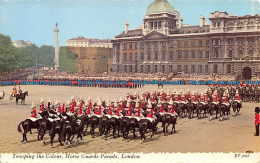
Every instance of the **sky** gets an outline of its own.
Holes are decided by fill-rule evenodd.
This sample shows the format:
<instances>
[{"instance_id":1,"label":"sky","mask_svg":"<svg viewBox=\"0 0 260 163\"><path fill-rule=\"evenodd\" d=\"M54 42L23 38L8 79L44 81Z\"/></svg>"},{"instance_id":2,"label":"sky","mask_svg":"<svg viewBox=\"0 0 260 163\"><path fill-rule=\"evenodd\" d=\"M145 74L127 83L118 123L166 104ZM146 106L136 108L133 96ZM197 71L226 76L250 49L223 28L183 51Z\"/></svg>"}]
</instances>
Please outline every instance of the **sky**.
<instances>
[{"instance_id":1,"label":"sky","mask_svg":"<svg viewBox=\"0 0 260 163\"><path fill-rule=\"evenodd\" d=\"M59 34L59 45L62 46L66 45L66 40L80 36L83 36L87 38L108 39L112 39L123 31L125 22L129 22L129 29L135 29L140 25L142 25L147 7L155 0L0 0L0 33L10 36L12 40L22 40L34 42L37 46L48 45L55 45L55 38L54 29L56 22L58 22ZM243 16L248 14L252 14L252 0L168 0L170 4L174 6L175 9L179 10L180 14L184 18L183 24L199 25L199 18L201 14L209 18L209 13L216 11L225 11L229 13L233 13L238 16ZM254 1L254 14L260 14L258 1Z\"/></svg>"}]
</instances>

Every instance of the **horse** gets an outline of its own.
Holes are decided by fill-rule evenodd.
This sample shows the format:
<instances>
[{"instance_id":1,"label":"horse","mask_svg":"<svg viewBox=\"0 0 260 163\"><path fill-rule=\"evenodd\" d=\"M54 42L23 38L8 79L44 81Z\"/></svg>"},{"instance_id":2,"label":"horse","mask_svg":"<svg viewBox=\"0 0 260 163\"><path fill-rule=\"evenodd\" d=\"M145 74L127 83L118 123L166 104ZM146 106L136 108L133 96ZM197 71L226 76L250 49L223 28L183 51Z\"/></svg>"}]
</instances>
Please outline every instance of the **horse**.
<instances>
[{"instance_id":1,"label":"horse","mask_svg":"<svg viewBox=\"0 0 260 163\"><path fill-rule=\"evenodd\" d=\"M18 126L18 132L22 133L22 131L20 125L22 125L24 131L23 134L23 140L20 142L28 141L27 136L26 138L26 134L30 131L35 128L39 130L39 122L42 120L37 120L33 122L31 119L27 119L21 122L20 123ZM38 134L38 141L39 139L39 135L40 131Z\"/></svg>"},{"instance_id":2,"label":"horse","mask_svg":"<svg viewBox=\"0 0 260 163\"><path fill-rule=\"evenodd\" d=\"M136 139L136 133L135 135L136 129L137 128L139 128L139 123L137 119L135 118L130 118L127 125L126 130L125 137L128 141L128 135L130 130L134 131L133 132L134 139Z\"/></svg>"},{"instance_id":3,"label":"horse","mask_svg":"<svg viewBox=\"0 0 260 163\"><path fill-rule=\"evenodd\" d=\"M219 106L219 111L220 115L219 120L222 121L224 116L227 115L227 117L230 112L230 106L225 105L224 103L220 103Z\"/></svg>"},{"instance_id":4,"label":"horse","mask_svg":"<svg viewBox=\"0 0 260 163\"><path fill-rule=\"evenodd\" d=\"M115 117L111 117L109 122L108 123L108 128L107 129L109 133L111 126L113 129L112 133L113 131L113 137L115 140L116 136L116 129L118 129L118 137L120 137L120 133L119 135L120 129L120 120L119 119Z\"/></svg>"},{"instance_id":5,"label":"horse","mask_svg":"<svg viewBox=\"0 0 260 163\"><path fill-rule=\"evenodd\" d=\"M158 85L158 90L160 87L160 85L163 90L163 84L164 83L160 82L156 85Z\"/></svg>"},{"instance_id":6,"label":"horse","mask_svg":"<svg viewBox=\"0 0 260 163\"><path fill-rule=\"evenodd\" d=\"M52 149L53 147L53 141L56 133L57 133L59 137L58 139L60 143L61 147L63 145L61 139L61 135L64 123L66 122L62 121L60 122L55 122L53 123L49 134L50 136L50 142Z\"/></svg>"},{"instance_id":7,"label":"horse","mask_svg":"<svg viewBox=\"0 0 260 163\"><path fill-rule=\"evenodd\" d=\"M151 137L153 140L153 135L154 137L156 131L156 127L158 123L158 122L157 118L155 121L151 122L150 120L146 119L141 119L139 122L139 130L141 137L140 143L144 143L142 142L146 140L145 132L146 134L147 129L151 129L152 130L152 134Z\"/></svg>"},{"instance_id":8,"label":"horse","mask_svg":"<svg viewBox=\"0 0 260 163\"><path fill-rule=\"evenodd\" d=\"M100 118L99 124L99 128L100 136L103 135L102 138L104 138L104 133L105 135L105 140L107 140L108 128L109 122L109 118L106 116L104 116Z\"/></svg>"},{"instance_id":9,"label":"horse","mask_svg":"<svg viewBox=\"0 0 260 163\"><path fill-rule=\"evenodd\" d=\"M90 129L90 133L92 137L93 138L94 138L95 132L94 133L95 128L99 125L99 120L100 118L94 115L95 116L91 116L89 119L89 123L91 128Z\"/></svg>"},{"instance_id":10,"label":"horse","mask_svg":"<svg viewBox=\"0 0 260 163\"><path fill-rule=\"evenodd\" d=\"M18 100L21 99L21 105L24 104L25 106L25 99L27 95L28 97L28 91L25 92L21 94L17 94L16 97L16 104L18 104Z\"/></svg>"},{"instance_id":11,"label":"horse","mask_svg":"<svg viewBox=\"0 0 260 163\"><path fill-rule=\"evenodd\" d=\"M163 132L165 136L168 132L168 128L172 123L172 129L171 134L176 133L175 126L175 125L177 121L177 117L175 117L172 115L167 113L163 115L162 118L162 122ZM166 125L167 123L167 127Z\"/></svg>"},{"instance_id":12,"label":"horse","mask_svg":"<svg viewBox=\"0 0 260 163\"><path fill-rule=\"evenodd\" d=\"M3 91L1 92L0 93L0 100L3 100L5 96L5 92Z\"/></svg>"},{"instance_id":13,"label":"horse","mask_svg":"<svg viewBox=\"0 0 260 163\"><path fill-rule=\"evenodd\" d=\"M61 137L61 141L64 141L64 148L68 147L65 145L68 144L70 148L71 141L73 140L74 134L77 134L77 137L75 141L75 146L77 143L77 139L80 138L82 140L81 132L83 131L83 127L82 123L80 124L76 122L76 120L71 121L73 122L68 122L64 123L60 137ZM72 140L71 138L72 135ZM67 142L65 141L67 140ZM66 138L67 136L67 139Z\"/></svg>"},{"instance_id":14,"label":"horse","mask_svg":"<svg viewBox=\"0 0 260 163\"><path fill-rule=\"evenodd\" d=\"M184 118L186 115L188 113L184 111L186 110L187 111L187 104L181 102L178 104L181 118Z\"/></svg>"},{"instance_id":15,"label":"horse","mask_svg":"<svg viewBox=\"0 0 260 163\"><path fill-rule=\"evenodd\" d=\"M237 115L241 108L241 104L237 101L233 101L232 104L233 112L233 116Z\"/></svg>"},{"instance_id":16,"label":"horse","mask_svg":"<svg viewBox=\"0 0 260 163\"><path fill-rule=\"evenodd\" d=\"M194 111L196 110L196 104L191 102L189 102L188 105L187 109L188 108L187 110L189 115L189 119L193 118Z\"/></svg>"},{"instance_id":17,"label":"horse","mask_svg":"<svg viewBox=\"0 0 260 163\"><path fill-rule=\"evenodd\" d=\"M213 120L212 119L212 116L215 110L216 116L216 120L218 118L218 114L219 108L218 110L218 105L216 105L216 104L211 102L209 105L208 111L209 115L209 121Z\"/></svg>"},{"instance_id":18,"label":"horse","mask_svg":"<svg viewBox=\"0 0 260 163\"><path fill-rule=\"evenodd\" d=\"M83 133L85 137L86 135L86 133L88 128L89 122L89 118L87 114L80 116L79 118L81 121L84 129L85 126L86 128Z\"/></svg>"},{"instance_id":19,"label":"horse","mask_svg":"<svg viewBox=\"0 0 260 163\"><path fill-rule=\"evenodd\" d=\"M42 146L45 145L44 137L44 133L45 134L47 130L51 130L52 124L52 123L49 119L45 118L43 119L39 122L39 125L40 129L39 133Z\"/></svg>"},{"instance_id":20,"label":"horse","mask_svg":"<svg viewBox=\"0 0 260 163\"><path fill-rule=\"evenodd\" d=\"M123 139L127 139L126 133L127 135L128 126L130 118L125 116L123 116L120 121L120 127L121 131L123 134Z\"/></svg>"}]
</instances>

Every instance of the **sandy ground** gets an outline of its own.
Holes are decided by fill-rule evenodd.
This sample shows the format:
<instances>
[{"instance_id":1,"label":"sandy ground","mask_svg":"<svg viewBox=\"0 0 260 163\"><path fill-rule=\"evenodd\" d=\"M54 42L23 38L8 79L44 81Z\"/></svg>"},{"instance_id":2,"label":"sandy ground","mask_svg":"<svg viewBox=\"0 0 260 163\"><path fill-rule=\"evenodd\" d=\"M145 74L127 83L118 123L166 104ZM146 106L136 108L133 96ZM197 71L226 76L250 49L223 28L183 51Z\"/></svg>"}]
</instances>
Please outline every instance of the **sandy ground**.
<instances>
[{"instance_id":1,"label":"sandy ground","mask_svg":"<svg viewBox=\"0 0 260 163\"><path fill-rule=\"evenodd\" d=\"M162 129L159 124L159 130L153 141L147 133L147 140L144 144L140 144L138 133L138 140L134 140L131 132L129 142L122 140L122 137L115 139L111 137L106 141L99 137L92 138L88 135L83 137L84 144L80 142L76 146L66 149L59 145L56 136L53 150L50 146L48 133L46 137L47 144L43 147L37 139L37 133L35 129L32 134L28 134L27 137L29 141L25 143L21 143L22 138L22 134L17 131L17 127L20 122L30 117L30 105L33 100L35 104L39 104L40 98L49 99L53 100L57 98L66 103L68 97L72 95L85 97L92 96L95 100L97 96L105 98L108 96L111 99L119 98L120 96L125 97L127 93L136 91L140 93L146 90L153 90L157 86L148 85L143 88L135 89L120 89L98 88L59 87L57 86L22 86L23 91L28 91L29 95L26 100L26 105L17 105L9 102L9 97L12 87L0 87L0 91L4 90L7 95L0 105L0 153L29 152L34 152L38 153L47 152L69 152L74 153L83 152L87 153L100 152L104 153L117 152L142 152L146 153L153 152L223 152L245 152L249 150L256 152L260 152L260 138L253 135L255 131L254 124L254 107L259 106L259 103L244 103L241 111L239 115L235 117L232 116L221 122L215 119L209 122L208 118L200 120L196 118L190 119L186 118L178 120L176 127L177 133L165 137L162 133ZM190 88L190 90L204 90L207 86L165 86L164 90L176 88L177 90Z\"/></svg>"}]
</instances>

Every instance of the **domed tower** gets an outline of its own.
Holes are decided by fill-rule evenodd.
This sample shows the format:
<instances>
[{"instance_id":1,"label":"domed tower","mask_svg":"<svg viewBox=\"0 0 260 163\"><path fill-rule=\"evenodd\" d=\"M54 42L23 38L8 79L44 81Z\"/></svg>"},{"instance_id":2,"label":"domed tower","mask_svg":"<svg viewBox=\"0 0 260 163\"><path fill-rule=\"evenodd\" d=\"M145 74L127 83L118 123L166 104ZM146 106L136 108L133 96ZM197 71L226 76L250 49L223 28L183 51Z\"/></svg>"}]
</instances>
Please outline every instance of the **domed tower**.
<instances>
[{"instance_id":1,"label":"domed tower","mask_svg":"<svg viewBox=\"0 0 260 163\"><path fill-rule=\"evenodd\" d=\"M144 35L145 35L153 31L156 31L161 33L167 35L171 34L171 30L172 32L176 27L177 29L177 23L179 20L179 12L175 10L173 6L170 4L169 4L167 0L154 0L154 2L148 6L146 13L146 15L143 21L143 31Z\"/></svg>"}]
</instances>

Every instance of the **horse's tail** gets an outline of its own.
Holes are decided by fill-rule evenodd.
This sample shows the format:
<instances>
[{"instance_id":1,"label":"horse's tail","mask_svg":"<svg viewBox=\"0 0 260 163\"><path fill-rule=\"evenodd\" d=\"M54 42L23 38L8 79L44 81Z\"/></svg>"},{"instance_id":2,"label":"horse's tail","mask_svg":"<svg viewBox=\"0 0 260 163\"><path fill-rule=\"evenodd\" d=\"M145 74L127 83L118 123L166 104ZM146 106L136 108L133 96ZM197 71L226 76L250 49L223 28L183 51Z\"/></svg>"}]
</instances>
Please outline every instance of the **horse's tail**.
<instances>
[{"instance_id":1,"label":"horse's tail","mask_svg":"<svg viewBox=\"0 0 260 163\"><path fill-rule=\"evenodd\" d=\"M18 132L22 133L20 132L22 132L20 125L22 124L22 126L24 122L22 121L18 126L18 130L17 128Z\"/></svg>"}]
</instances>

